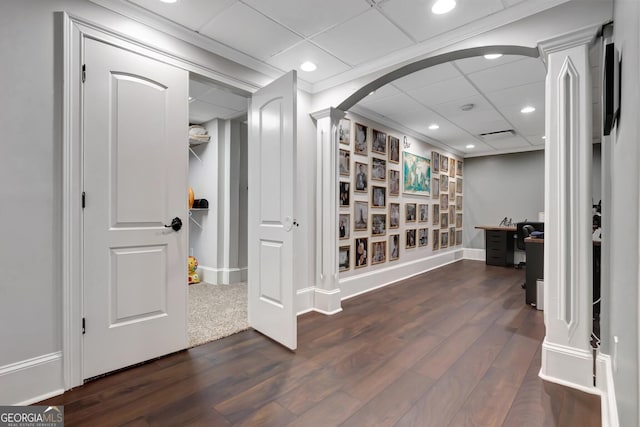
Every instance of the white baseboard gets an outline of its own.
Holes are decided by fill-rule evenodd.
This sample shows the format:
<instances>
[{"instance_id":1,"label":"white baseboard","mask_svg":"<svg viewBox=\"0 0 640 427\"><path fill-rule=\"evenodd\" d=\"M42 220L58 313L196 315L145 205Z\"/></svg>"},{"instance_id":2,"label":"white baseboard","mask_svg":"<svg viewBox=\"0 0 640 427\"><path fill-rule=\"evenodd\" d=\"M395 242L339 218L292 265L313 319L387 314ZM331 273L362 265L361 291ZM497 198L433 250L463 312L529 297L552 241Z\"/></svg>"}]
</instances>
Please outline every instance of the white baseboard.
<instances>
[{"instance_id":1,"label":"white baseboard","mask_svg":"<svg viewBox=\"0 0 640 427\"><path fill-rule=\"evenodd\" d=\"M0 405L28 405L64 393L62 356L62 352L55 352L14 363L0 367Z\"/></svg>"},{"instance_id":2,"label":"white baseboard","mask_svg":"<svg viewBox=\"0 0 640 427\"><path fill-rule=\"evenodd\" d=\"M591 352L561 345L549 342L545 339L542 345L542 364L539 375L543 380L555 383L583 391L592 394L600 394L599 390L593 386L593 357Z\"/></svg>"},{"instance_id":3,"label":"white baseboard","mask_svg":"<svg viewBox=\"0 0 640 427\"><path fill-rule=\"evenodd\" d=\"M457 261L463 259L463 249L457 249L428 257L403 263L393 264L388 267L371 271L339 280L340 289L342 294L342 300L348 299L411 277Z\"/></svg>"},{"instance_id":4,"label":"white baseboard","mask_svg":"<svg viewBox=\"0 0 640 427\"><path fill-rule=\"evenodd\" d=\"M463 258L465 259L482 261L486 261L486 253L485 249L467 248L463 249L464 253Z\"/></svg>"},{"instance_id":5,"label":"white baseboard","mask_svg":"<svg viewBox=\"0 0 640 427\"><path fill-rule=\"evenodd\" d=\"M200 265L198 268L198 273L202 281L213 284L229 284L247 281L247 267L239 268L214 268Z\"/></svg>"},{"instance_id":6,"label":"white baseboard","mask_svg":"<svg viewBox=\"0 0 640 427\"><path fill-rule=\"evenodd\" d=\"M601 405L602 427L619 427L619 423L613 372L612 361L610 356L605 354L598 354L596 361L596 380L597 386L601 393Z\"/></svg>"},{"instance_id":7,"label":"white baseboard","mask_svg":"<svg viewBox=\"0 0 640 427\"><path fill-rule=\"evenodd\" d=\"M295 305L297 316L314 310L314 299L315 287L311 287L304 288L296 291L295 300Z\"/></svg>"},{"instance_id":8,"label":"white baseboard","mask_svg":"<svg viewBox=\"0 0 640 427\"><path fill-rule=\"evenodd\" d=\"M326 290L318 288L315 288L314 299L314 310L324 314L331 315L335 314L342 311L341 302L341 289Z\"/></svg>"}]
</instances>

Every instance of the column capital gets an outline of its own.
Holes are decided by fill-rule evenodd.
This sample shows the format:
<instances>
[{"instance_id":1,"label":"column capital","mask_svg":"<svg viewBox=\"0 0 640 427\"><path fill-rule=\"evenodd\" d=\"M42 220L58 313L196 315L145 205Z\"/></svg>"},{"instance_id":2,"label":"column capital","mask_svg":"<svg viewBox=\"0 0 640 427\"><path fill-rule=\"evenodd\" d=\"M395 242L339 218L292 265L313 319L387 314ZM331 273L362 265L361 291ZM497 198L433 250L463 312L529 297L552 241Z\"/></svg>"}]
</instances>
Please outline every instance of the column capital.
<instances>
[{"instance_id":1,"label":"column capital","mask_svg":"<svg viewBox=\"0 0 640 427\"><path fill-rule=\"evenodd\" d=\"M333 107L323 109L309 114L315 121L325 118L329 117L332 121L337 121L345 117L346 112L340 110Z\"/></svg>"},{"instance_id":2,"label":"column capital","mask_svg":"<svg viewBox=\"0 0 640 427\"><path fill-rule=\"evenodd\" d=\"M588 45L592 43L600 30L601 24L584 27L578 30L567 33L548 39L538 42L538 48L542 57L546 60L549 54L561 51L582 45Z\"/></svg>"}]
</instances>

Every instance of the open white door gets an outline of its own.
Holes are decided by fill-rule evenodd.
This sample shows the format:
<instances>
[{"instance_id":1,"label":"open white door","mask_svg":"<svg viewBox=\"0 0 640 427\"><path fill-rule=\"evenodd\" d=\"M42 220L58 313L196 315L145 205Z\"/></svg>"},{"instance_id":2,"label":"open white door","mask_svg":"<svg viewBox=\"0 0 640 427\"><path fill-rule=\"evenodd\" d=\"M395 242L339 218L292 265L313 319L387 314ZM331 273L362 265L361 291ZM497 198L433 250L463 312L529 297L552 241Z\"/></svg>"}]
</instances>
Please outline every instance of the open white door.
<instances>
[{"instance_id":1,"label":"open white door","mask_svg":"<svg viewBox=\"0 0 640 427\"><path fill-rule=\"evenodd\" d=\"M248 206L249 211L248 248L248 288L249 292L248 311L249 323L251 327L290 349L297 349L297 322L294 304L293 269L293 245L296 139L296 72L292 71L253 94L249 115L248 174L249 189Z\"/></svg>"},{"instance_id":2,"label":"open white door","mask_svg":"<svg viewBox=\"0 0 640 427\"><path fill-rule=\"evenodd\" d=\"M187 346L186 312L187 296L187 227L179 229L177 222L187 220L188 126L188 73L150 58L88 38L85 43L86 78L83 96L83 176L86 206L83 212L83 294L86 329L83 342L83 375L85 379L183 349Z\"/></svg>"}]
</instances>

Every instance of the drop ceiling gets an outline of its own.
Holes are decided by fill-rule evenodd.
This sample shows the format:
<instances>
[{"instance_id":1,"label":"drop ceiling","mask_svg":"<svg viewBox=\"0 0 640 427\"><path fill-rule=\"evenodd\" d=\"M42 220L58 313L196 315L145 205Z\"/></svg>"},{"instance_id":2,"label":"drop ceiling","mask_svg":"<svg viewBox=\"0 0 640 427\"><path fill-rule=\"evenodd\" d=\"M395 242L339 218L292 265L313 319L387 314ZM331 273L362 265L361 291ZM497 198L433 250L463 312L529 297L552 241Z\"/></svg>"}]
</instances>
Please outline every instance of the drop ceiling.
<instances>
[{"instance_id":1,"label":"drop ceiling","mask_svg":"<svg viewBox=\"0 0 640 427\"><path fill-rule=\"evenodd\" d=\"M172 22L224 45L239 54L234 59L247 57L247 64L259 62L277 74L297 68L299 77L311 90L337 78L366 68L382 58L401 57L400 53L413 51L446 35L451 36L472 25L476 27L508 23L514 20L564 3L569 0L458 0L457 8L445 15L433 15L430 10L434 0L182 0L171 5L156 0L122 0L135 9ZM515 56L504 56L498 59L470 58L436 66L410 75L385 86L359 103L356 109L401 125L455 151L469 155L540 149L544 143L544 89L545 67L540 59ZM202 121L213 114L225 119L246 112L246 99L192 81L190 92L192 98L192 121ZM515 135L488 140L479 134L512 129ZM313 61L318 69L310 73L299 70L303 61ZM527 115L519 111L527 104L537 109ZM460 106L473 103L472 110L462 111ZM438 130L427 129L432 122L440 125ZM470 144L476 145L473 149L465 148Z\"/></svg>"}]
</instances>

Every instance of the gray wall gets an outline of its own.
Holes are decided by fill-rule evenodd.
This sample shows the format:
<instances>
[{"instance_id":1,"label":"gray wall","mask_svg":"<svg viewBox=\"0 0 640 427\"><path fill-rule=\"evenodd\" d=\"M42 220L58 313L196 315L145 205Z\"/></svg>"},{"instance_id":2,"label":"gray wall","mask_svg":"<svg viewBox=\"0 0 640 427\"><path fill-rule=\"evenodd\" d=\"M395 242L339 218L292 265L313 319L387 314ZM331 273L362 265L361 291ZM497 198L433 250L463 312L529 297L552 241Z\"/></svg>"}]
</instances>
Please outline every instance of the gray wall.
<instances>
[{"instance_id":1,"label":"gray wall","mask_svg":"<svg viewBox=\"0 0 640 427\"><path fill-rule=\"evenodd\" d=\"M544 211L544 150L537 151L472 158L466 158L464 164L464 184L463 247L468 248L484 249L484 231L473 228L478 225L498 225L504 217L512 218L514 222L526 219L531 220L537 220L539 212Z\"/></svg>"},{"instance_id":2,"label":"gray wall","mask_svg":"<svg viewBox=\"0 0 640 427\"><path fill-rule=\"evenodd\" d=\"M611 230L604 230L603 251L610 250L610 260L609 277L603 277L603 285L608 287L609 301L605 301L603 309L609 313L609 323L602 334L609 334L611 355L617 355L615 362L617 368L614 378L621 426L639 426L638 401L638 309L639 205L639 179L638 166L640 158L638 143L640 136L638 116L640 109L639 70L640 6L636 0L615 0L614 5L614 41L621 54L622 63L621 100L621 113L617 131L612 134L611 143L607 146L611 151ZM615 335L619 340L617 348L612 339Z\"/></svg>"}]
</instances>

